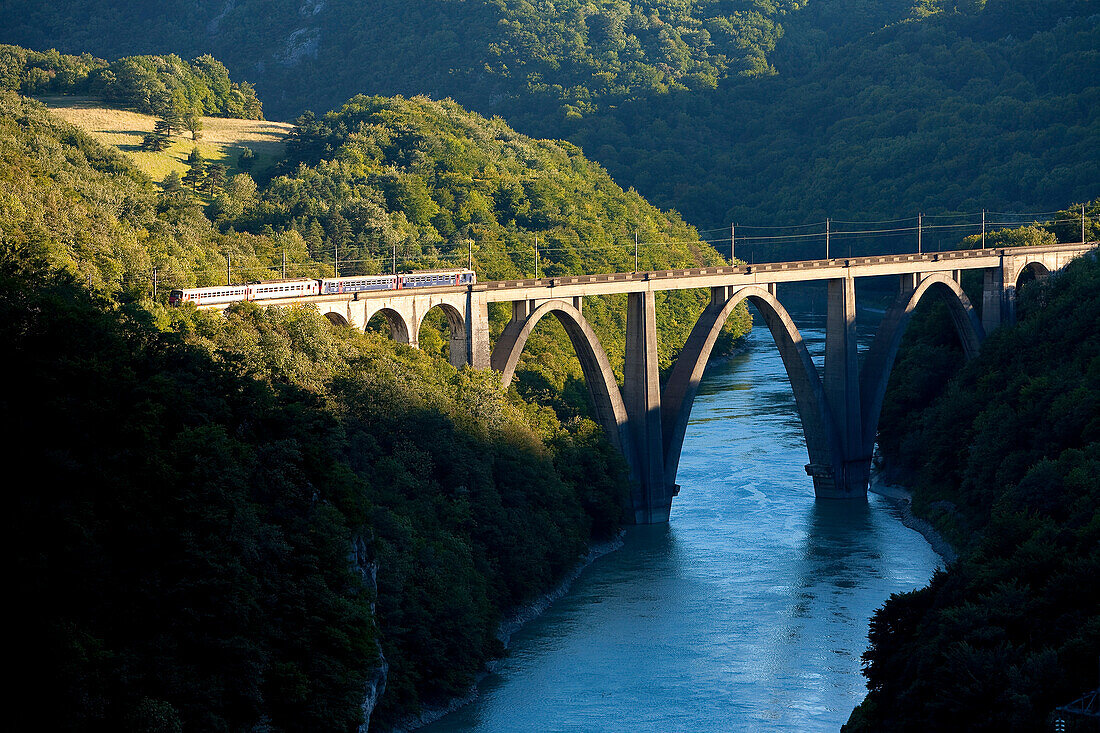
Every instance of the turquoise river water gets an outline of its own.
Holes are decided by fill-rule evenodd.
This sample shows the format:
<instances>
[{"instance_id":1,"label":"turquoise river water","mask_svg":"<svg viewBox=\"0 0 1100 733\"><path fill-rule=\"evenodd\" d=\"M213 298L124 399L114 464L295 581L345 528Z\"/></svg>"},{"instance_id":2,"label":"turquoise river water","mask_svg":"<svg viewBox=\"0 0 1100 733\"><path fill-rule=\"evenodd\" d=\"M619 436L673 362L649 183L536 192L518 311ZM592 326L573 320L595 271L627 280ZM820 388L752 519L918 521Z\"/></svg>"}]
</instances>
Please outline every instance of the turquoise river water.
<instances>
[{"instance_id":1,"label":"turquoise river water","mask_svg":"<svg viewBox=\"0 0 1100 733\"><path fill-rule=\"evenodd\" d=\"M899 508L873 493L866 503L816 501L804 467L807 457L792 393L767 328L756 327L741 354L708 370L695 404L679 469L680 493L667 526L630 528L620 549L602 557L586 568L565 596L511 637L510 652L482 682L476 700L424 729L427 733L522 731L837 731L866 693L860 666L870 616L891 594L924 586L942 561L919 534L903 526ZM819 366L824 340L824 318L807 315L795 317Z\"/></svg>"}]
</instances>

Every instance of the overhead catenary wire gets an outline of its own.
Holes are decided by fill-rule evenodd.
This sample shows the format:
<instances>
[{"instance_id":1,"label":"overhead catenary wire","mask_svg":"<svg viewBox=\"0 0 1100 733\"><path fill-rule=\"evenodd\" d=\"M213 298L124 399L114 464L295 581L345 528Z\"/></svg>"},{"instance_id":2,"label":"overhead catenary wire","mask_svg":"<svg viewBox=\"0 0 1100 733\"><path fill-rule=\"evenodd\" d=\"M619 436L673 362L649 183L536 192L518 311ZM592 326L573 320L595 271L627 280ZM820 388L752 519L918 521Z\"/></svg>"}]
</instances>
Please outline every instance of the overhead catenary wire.
<instances>
[{"instance_id":1,"label":"overhead catenary wire","mask_svg":"<svg viewBox=\"0 0 1100 733\"><path fill-rule=\"evenodd\" d=\"M848 241L874 238L887 240L935 232L941 237L948 235L983 237L982 241L997 228L1080 224L1082 240L1086 233L1087 212L1081 204L1081 214L1076 216L1066 210L1043 212L998 212L987 210L975 214L949 213L864 221L828 218L824 221L801 224L744 224L697 231L701 234L720 232L727 235L692 239L656 239L652 241L621 237L578 246L565 243L549 246L539 242L536 256L564 253L611 253L617 260L634 252L636 269L642 248L705 244L725 246L748 246L750 259L756 256L755 247L767 247L772 256L786 246L805 245L829 239ZM380 274L388 263L395 273L400 265L442 266L452 260L467 266L475 264L473 240L463 239L429 245L410 243L388 245L375 256L364 254L354 257L340 257L340 244L314 252L308 260L290 261L283 250L276 263L243 265L240 253L227 252L223 275L228 282L235 276L250 279L288 277L323 277L325 268L339 273L339 266L357 271L356 275ZM145 277L150 279L154 288L162 284L170 287L181 279L217 280L216 267L212 263L199 269L180 272L168 264L155 264L142 271L129 271L121 276L123 280ZM530 245L507 240L487 246L486 250L514 257L530 256ZM358 247L344 243L343 248L354 252ZM904 224L896 227L881 227L892 223ZM358 245L360 252L371 245ZM368 269L379 273L361 272Z\"/></svg>"}]
</instances>

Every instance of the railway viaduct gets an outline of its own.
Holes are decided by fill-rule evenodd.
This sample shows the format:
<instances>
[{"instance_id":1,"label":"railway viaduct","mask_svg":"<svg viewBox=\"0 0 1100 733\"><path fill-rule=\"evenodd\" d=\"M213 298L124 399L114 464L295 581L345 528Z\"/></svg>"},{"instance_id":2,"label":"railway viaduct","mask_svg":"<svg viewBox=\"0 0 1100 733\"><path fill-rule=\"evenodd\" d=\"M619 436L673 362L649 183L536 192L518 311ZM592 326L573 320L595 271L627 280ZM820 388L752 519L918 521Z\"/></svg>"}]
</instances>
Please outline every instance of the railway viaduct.
<instances>
[{"instance_id":1,"label":"railway viaduct","mask_svg":"<svg viewBox=\"0 0 1100 733\"><path fill-rule=\"evenodd\" d=\"M893 362L912 311L924 297L937 297L947 304L952 322L968 359L977 353L986 333L1015 318L1015 293L1026 274L1041 279L1097 246L1095 242L1051 246L968 250L675 270L484 282L468 286L307 297L278 303L312 303L333 322L363 329L376 314L386 317L393 339L416 346L421 322L431 309L440 308L449 320L451 363L498 370L504 385L510 383L527 339L541 318L551 314L563 325L579 358L597 419L630 466L632 490L628 512L636 524L666 523L678 486L675 481L681 449L697 388L721 327L739 302L750 301L762 316L780 353L795 396L810 458L806 468L819 498L865 498L879 416ZM710 298L664 384L659 383L655 293L682 289L710 289ZM826 281L828 292L826 343L823 377L819 374L793 321L777 297L777 284ZM627 294L625 378L620 388L605 351L583 313L584 296ZM885 314L861 366L857 355L855 279L894 275L899 281L897 296ZM513 316L494 345L490 341L489 303L510 302ZM959 285L964 269L983 272L982 303L976 309Z\"/></svg>"}]
</instances>

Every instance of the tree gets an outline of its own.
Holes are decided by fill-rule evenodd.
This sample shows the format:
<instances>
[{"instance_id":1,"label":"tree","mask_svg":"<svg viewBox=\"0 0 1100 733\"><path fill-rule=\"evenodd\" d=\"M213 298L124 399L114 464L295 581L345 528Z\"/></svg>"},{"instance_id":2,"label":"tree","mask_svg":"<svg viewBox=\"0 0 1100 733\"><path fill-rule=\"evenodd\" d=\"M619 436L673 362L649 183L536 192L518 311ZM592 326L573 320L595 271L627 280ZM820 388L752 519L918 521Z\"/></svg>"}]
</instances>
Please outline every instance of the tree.
<instances>
[{"instance_id":1,"label":"tree","mask_svg":"<svg viewBox=\"0 0 1100 733\"><path fill-rule=\"evenodd\" d=\"M198 191L198 188L204 180L206 175L206 165L205 160L197 148L194 147L187 160L189 168L182 178L182 182L191 187L193 191Z\"/></svg>"},{"instance_id":2,"label":"tree","mask_svg":"<svg viewBox=\"0 0 1100 733\"><path fill-rule=\"evenodd\" d=\"M184 202L187 197L183 184L183 180L178 172L173 171L166 175L160 184L161 189L160 202L162 209L166 209Z\"/></svg>"},{"instance_id":3,"label":"tree","mask_svg":"<svg viewBox=\"0 0 1100 733\"><path fill-rule=\"evenodd\" d=\"M254 151L250 148L244 147L240 149L238 157L237 167L243 171L250 171L254 166L256 158Z\"/></svg>"},{"instance_id":4,"label":"tree","mask_svg":"<svg viewBox=\"0 0 1100 733\"><path fill-rule=\"evenodd\" d=\"M174 100L164 107L160 120L165 124L168 136L172 136L173 132L179 133L183 128L182 115L179 108Z\"/></svg>"},{"instance_id":5,"label":"tree","mask_svg":"<svg viewBox=\"0 0 1100 733\"><path fill-rule=\"evenodd\" d=\"M169 123L165 120L159 119L155 122L154 129L151 133L145 135L141 147L142 150L157 152L161 151L168 147L170 140L170 130Z\"/></svg>"},{"instance_id":6,"label":"tree","mask_svg":"<svg viewBox=\"0 0 1100 733\"><path fill-rule=\"evenodd\" d=\"M206 168L205 184L207 192L212 194L224 187L227 179L226 166L222 163L218 162L214 162L209 164Z\"/></svg>"},{"instance_id":7,"label":"tree","mask_svg":"<svg viewBox=\"0 0 1100 733\"><path fill-rule=\"evenodd\" d=\"M201 132L203 128L202 117L201 103L199 103L199 110L193 109L184 116L184 124L191 133L193 142L201 138Z\"/></svg>"}]
</instances>

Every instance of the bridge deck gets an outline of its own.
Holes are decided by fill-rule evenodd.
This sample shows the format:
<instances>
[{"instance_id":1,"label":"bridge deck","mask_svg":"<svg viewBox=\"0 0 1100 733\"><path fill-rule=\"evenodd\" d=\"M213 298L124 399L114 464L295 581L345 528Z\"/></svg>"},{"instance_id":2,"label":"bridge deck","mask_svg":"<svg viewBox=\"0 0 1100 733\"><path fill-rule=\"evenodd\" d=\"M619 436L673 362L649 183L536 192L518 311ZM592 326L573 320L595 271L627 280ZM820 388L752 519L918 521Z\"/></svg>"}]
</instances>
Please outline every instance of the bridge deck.
<instances>
[{"instance_id":1,"label":"bridge deck","mask_svg":"<svg viewBox=\"0 0 1100 733\"><path fill-rule=\"evenodd\" d=\"M480 282L473 285L360 292L355 299L390 299L419 294L449 293L470 291L479 293L487 302L533 300L641 292L816 281L848 277L864 277L992 268L1000 265L1002 257L1055 252L1074 252L1093 245L1078 243L1048 246L957 250L920 254L914 253L840 258L656 271L557 276L547 278ZM282 299L269 303L282 305L347 301L351 296L346 293ZM219 304L205 307L224 308L231 304Z\"/></svg>"}]
</instances>

